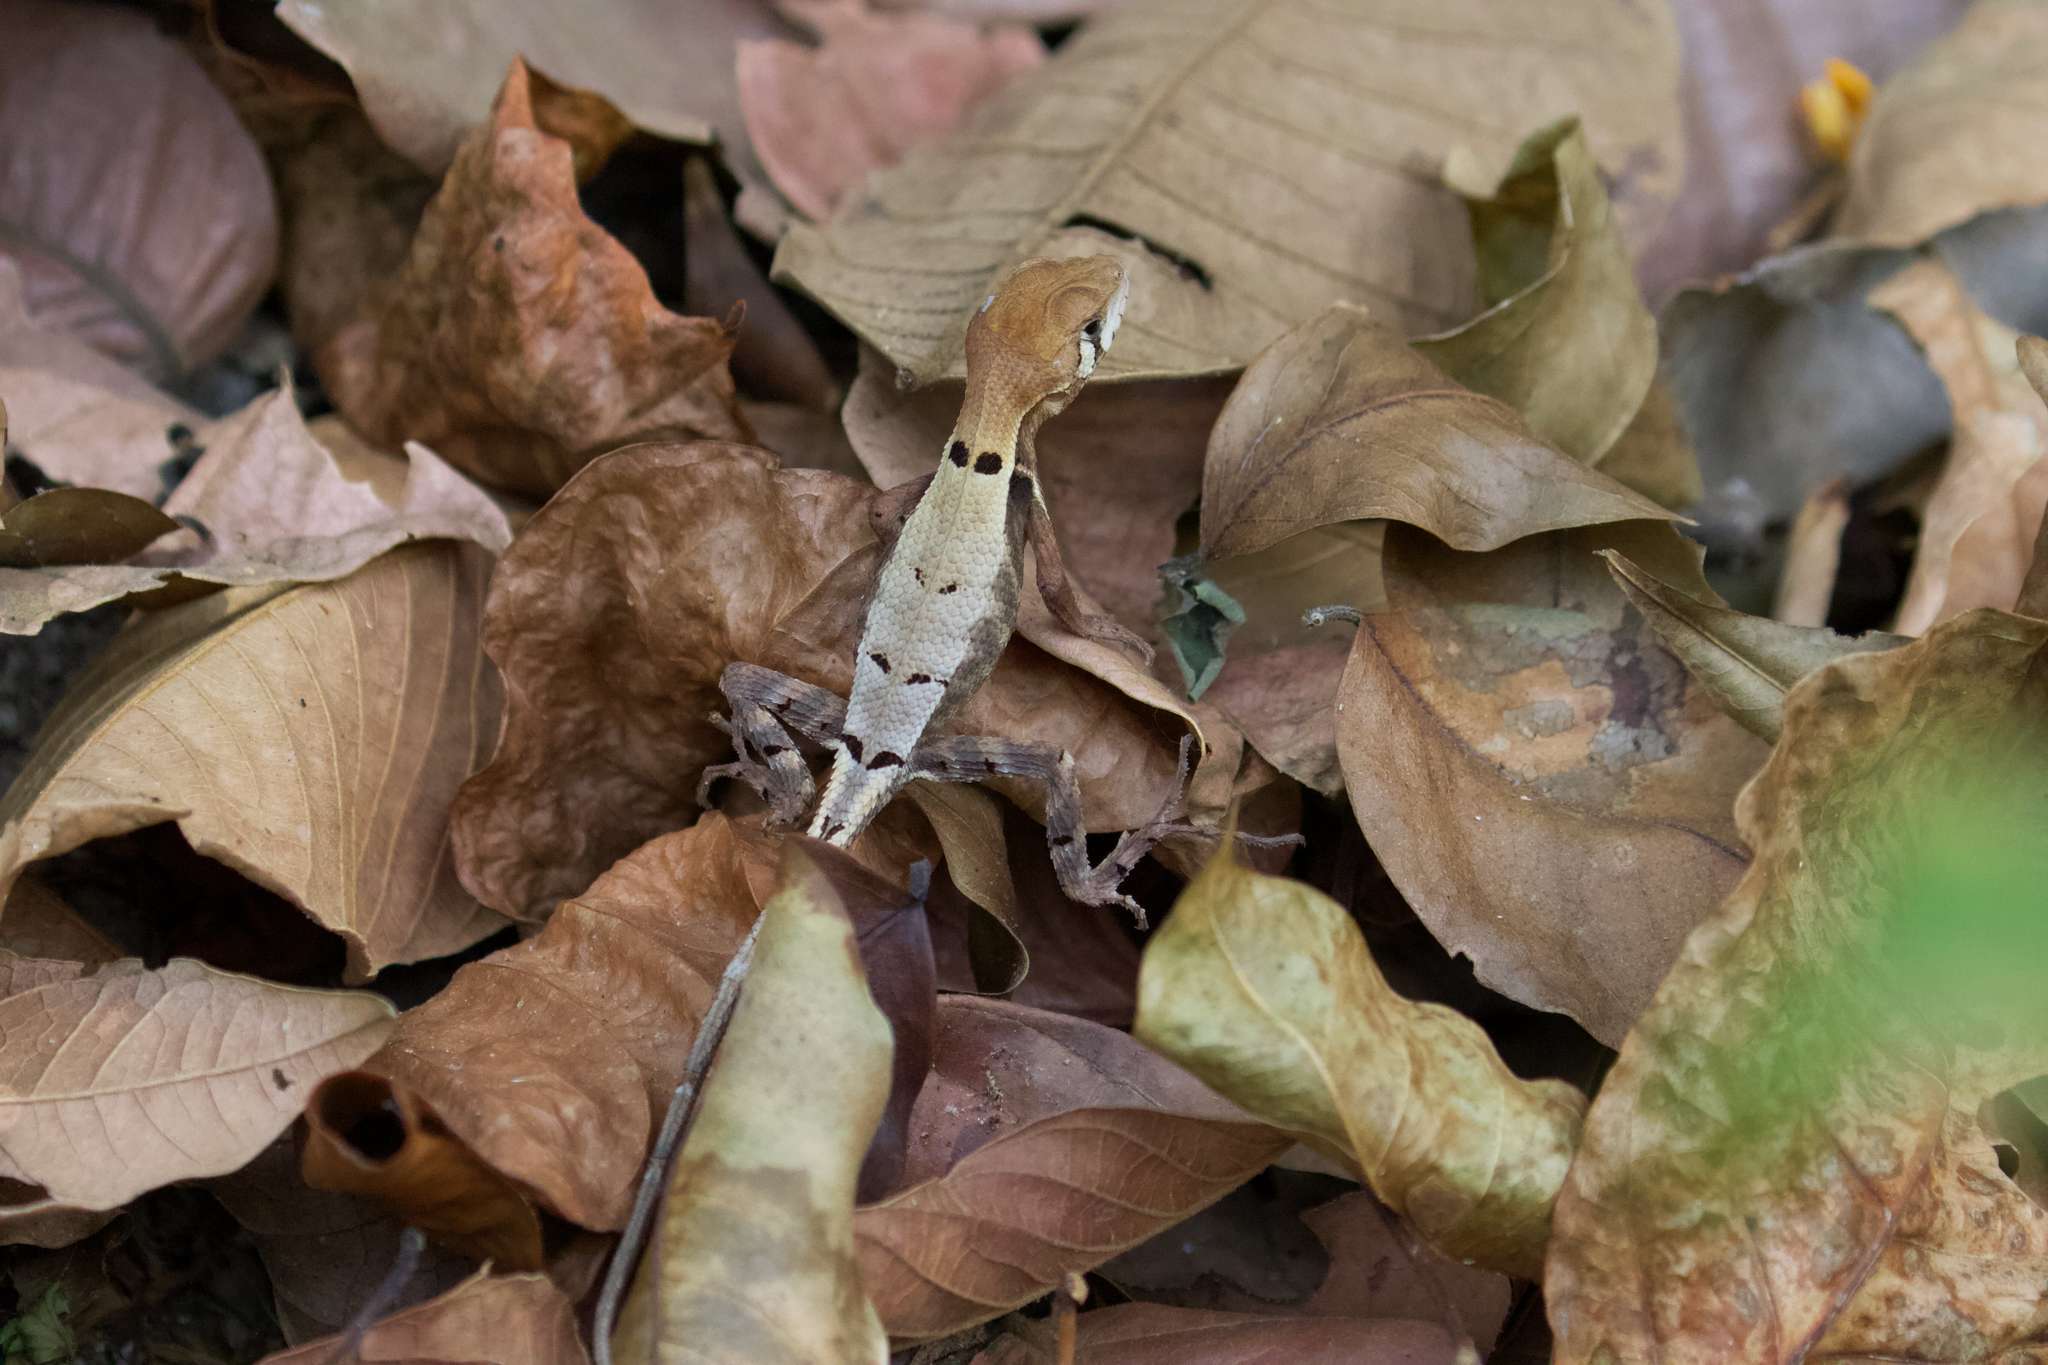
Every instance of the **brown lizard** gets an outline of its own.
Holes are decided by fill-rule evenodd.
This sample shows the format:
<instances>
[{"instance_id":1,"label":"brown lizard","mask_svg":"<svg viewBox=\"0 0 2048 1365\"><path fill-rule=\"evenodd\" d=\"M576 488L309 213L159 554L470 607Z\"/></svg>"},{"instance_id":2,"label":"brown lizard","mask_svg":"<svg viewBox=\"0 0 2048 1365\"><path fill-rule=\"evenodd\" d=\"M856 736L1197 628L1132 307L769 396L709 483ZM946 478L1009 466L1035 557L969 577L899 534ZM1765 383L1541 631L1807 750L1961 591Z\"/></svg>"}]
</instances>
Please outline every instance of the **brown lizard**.
<instances>
[{"instance_id":1,"label":"brown lizard","mask_svg":"<svg viewBox=\"0 0 2048 1365\"><path fill-rule=\"evenodd\" d=\"M831 771L808 828L812 837L848 845L905 785L915 779L974 781L1004 775L1038 780L1047 792L1046 829L1062 890L1083 903L1125 905L1144 923L1142 909L1117 887L1158 839L1193 828L1178 821L1188 748L1175 794L1142 829L1127 832L1099 865L1088 861L1072 756L1046 745L983 737L928 734L984 683L1016 626L1024 545L1032 546L1039 592L1063 626L1149 658L1150 649L1112 619L1085 611L1067 578L1036 471L1035 436L1042 423L1068 407L1114 340L1127 299L1128 277L1114 257L1035 259L1020 263L978 309L966 331L967 384L962 408L934 476L890 490L882 505L914 505L896 531L868 607L848 699L753 664L730 664L720 679L732 719L712 718L734 738L738 760L706 771L699 797L721 776L737 776L760 791L778 821L794 822L811 803L814 782L788 731L831 746Z\"/></svg>"}]
</instances>

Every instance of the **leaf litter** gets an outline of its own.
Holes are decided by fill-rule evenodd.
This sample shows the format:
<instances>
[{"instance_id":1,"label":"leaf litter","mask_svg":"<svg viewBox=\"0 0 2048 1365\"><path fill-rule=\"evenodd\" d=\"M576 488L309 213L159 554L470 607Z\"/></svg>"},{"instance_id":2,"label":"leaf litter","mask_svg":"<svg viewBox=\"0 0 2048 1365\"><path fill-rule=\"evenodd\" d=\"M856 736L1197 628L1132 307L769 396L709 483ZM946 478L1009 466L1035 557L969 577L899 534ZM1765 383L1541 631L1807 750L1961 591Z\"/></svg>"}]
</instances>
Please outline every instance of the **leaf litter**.
<instances>
[{"instance_id":1,"label":"leaf litter","mask_svg":"<svg viewBox=\"0 0 2048 1365\"><path fill-rule=\"evenodd\" d=\"M1770 5L1769 61L1738 56L1732 6L1568 0L1544 17L1492 0L1403 12L1357 0L725 0L697 7L171 7L156 16L21 0L26 49L0 60L10 206L0 217L0 661L53 658L71 683L54 710L0 706L9 731L41 731L0 806L0 1332L6 1351L124 1350L116 1299L187 1305L236 1281L232 1359L1035 1362L2020 1360L2043 1349L2039 833L2048 764L2048 324L2038 4ZM1021 434L1061 552L1024 570L1015 635L942 729L1069 753L1093 856L1168 808L1172 829L1125 880L1150 924L1072 900L1047 857L1055 802L1031 779L916 783L845 851L783 828L736 758L724 678L743 664L845 696L876 576L974 388L965 325L1018 260L1101 253L1131 278L1123 333L1071 410ZM136 1260L151 1228L214 1202L185 1273ZM63 618L92 616L112 643L67 664Z\"/></svg>"}]
</instances>

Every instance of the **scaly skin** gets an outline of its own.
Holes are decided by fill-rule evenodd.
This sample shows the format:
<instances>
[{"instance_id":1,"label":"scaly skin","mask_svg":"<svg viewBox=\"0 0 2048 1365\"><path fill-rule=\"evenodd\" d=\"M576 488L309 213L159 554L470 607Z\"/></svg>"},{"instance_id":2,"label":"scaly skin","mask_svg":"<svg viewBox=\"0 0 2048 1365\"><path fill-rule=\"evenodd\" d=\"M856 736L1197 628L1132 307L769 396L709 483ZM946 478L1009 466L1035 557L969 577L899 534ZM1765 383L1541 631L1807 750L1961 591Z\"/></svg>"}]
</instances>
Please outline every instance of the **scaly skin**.
<instances>
[{"instance_id":1,"label":"scaly skin","mask_svg":"<svg viewBox=\"0 0 2048 1365\"><path fill-rule=\"evenodd\" d=\"M911 760L930 727L981 687L1013 631L1017 614L1023 547L1036 526L1042 562L1050 536L1030 454L1037 427L1071 403L1114 338L1129 284L1117 260L1103 256L1073 260L1028 260L1017 267L971 320L966 334L967 386L963 406L935 476L905 523L880 574L861 636L844 726L809 833L833 843L848 844L913 776Z\"/></svg>"}]
</instances>

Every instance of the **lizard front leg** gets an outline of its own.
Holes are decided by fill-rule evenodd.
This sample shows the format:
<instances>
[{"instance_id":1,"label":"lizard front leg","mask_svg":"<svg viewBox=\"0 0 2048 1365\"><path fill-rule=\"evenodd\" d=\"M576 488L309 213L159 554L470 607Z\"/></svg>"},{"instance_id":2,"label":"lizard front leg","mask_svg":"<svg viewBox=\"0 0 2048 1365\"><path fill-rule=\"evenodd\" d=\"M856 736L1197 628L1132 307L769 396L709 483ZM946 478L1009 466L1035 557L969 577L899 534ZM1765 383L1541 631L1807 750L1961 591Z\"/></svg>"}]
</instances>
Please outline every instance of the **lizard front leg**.
<instances>
[{"instance_id":1,"label":"lizard front leg","mask_svg":"<svg viewBox=\"0 0 2048 1365\"><path fill-rule=\"evenodd\" d=\"M971 736L933 738L918 748L910 759L913 777L939 781L980 782L996 776L1019 777L1040 782L1046 793L1046 830L1051 859L1062 891L1071 899L1084 904L1119 905L1130 911L1141 929L1148 923L1143 907L1118 889L1126 876L1165 837L1202 831L1181 819L1192 739L1183 737L1174 793L1144 826L1124 833L1101 863L1089 863L1080 792L1071 755L1048 744Z\"/></svg>"},{"instance_id":2,"label":"lizard front leg","mask_svg":"<svg viewBox=\"0 0 2048 1365\"><path fill-rule=\"evenodd\" d=\"M735 761L706 768L696 793L699 806L707 806L710 787L719 778L734 777L750 786L765 800L776 824L794 824L810 806L815 792L813 778L790 732L823 744L838 740L844 723L846 702L830 691L758 665L733 662L721 673L720 686L731 710L730 720L714 714L709 719L734 740Z\"/></svg>"}]
</instances>

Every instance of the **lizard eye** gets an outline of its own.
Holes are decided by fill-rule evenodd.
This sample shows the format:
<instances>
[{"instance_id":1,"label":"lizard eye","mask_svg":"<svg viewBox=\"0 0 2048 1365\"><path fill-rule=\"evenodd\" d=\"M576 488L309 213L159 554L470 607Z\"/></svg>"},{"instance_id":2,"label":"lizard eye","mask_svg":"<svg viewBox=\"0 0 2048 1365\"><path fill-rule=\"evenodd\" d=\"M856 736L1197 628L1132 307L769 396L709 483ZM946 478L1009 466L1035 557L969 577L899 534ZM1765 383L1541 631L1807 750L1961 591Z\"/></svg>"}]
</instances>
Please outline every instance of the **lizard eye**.
<instances>
[{"instance_id":1,"label":"lizard eye","mask_svg":"<svg viewBox=\"0 0 2048 1365\"><path fill-rule=\"evenodd\" d=\"M1102 325L1102 321L1099 317L1091 320L1083 327L1083 334L1092 340L1098 338Z\"/></svg>"}]
</instances>

